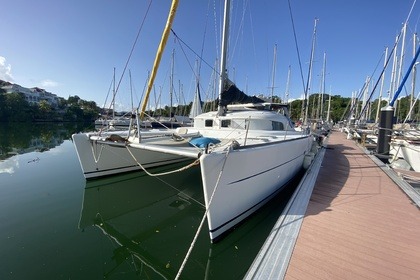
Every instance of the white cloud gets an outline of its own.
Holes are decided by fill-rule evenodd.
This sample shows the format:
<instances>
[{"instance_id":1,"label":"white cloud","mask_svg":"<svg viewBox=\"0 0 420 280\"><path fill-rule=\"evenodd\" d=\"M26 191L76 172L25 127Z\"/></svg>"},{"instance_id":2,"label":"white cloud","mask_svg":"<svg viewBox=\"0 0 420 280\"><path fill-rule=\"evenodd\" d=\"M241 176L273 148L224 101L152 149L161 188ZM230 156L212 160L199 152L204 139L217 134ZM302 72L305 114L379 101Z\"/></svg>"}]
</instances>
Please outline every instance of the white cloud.
<instances>
[{"instance_id":1,"label":"white cloud","mask_svg":"<svg viewBox=\"0 0 420 280\"><path fill-rule=\"evenodd\" d=\"M1 56L0 57L0 79L9 82L13 82L13 77L11 73L11 65L6 63L6 58Z\"/></svg>"},{"instance_id":2,"label":"white cloud","mask_svg":"<svg viewBox=\"0 0 420 280\"><path fill-rule=\"evenodd\" d=\"M55 87L59 86L59 82L58 84L57 82L47 79L40 82L40 87L44 88L48 88Z\"/></svg>"},{"instance_id":3,"label":"white cloud","mask_svg":"<svg viewBox=\"0 0 420 280\"><path fill-rule=\"evenodd\" d=\"M3 173L7 173L11 174L15 173L15 169L17 169L19 168L19 164L18 157L16 156L12 157L7 160L0 163L0 174Z\"/></svg>"}]
</instances>

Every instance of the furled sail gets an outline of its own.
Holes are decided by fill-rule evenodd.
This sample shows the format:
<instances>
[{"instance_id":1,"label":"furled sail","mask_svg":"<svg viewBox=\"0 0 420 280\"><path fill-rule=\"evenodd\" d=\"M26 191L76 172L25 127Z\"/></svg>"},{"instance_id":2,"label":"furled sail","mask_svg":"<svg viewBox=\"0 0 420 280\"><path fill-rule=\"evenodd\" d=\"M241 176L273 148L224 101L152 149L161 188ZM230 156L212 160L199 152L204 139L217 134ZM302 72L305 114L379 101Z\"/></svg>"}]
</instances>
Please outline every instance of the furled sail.
<instances>
[{"instance_id":1,"label":"furled sail","mask_svg":"<svg viewBox=\"0 0 420 280\"><path fill-rule=\"evenodd\" d=\"M202 113L202 102L200 94L200 90L198 85L197 83L197 87L193 102L191 108L189 116L189 118L194 118Z\"/></svg>"}]
</instances>

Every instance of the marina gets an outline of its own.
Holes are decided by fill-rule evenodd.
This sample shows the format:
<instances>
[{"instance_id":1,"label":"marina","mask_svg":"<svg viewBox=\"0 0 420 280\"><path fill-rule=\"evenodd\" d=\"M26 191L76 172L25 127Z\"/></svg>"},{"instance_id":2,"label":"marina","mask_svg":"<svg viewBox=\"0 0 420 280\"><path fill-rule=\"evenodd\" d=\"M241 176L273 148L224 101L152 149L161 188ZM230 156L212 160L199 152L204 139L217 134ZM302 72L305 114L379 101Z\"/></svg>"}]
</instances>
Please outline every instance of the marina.
<instances>
[{"instance_id":1,"label":"marina","mask_svg":"<svg viewBox=\"0 0 420 280\"><path fill-rule=\"evenodd\" d=\"M30 278L57 279L174 279L185 256L205 210L199 168L192 168L183 173L165 176L159 179L147 176L139 171L91 181L85 181L70 135L81 128L47 124L28 127L19 125L0 127L1 135L9 135L0 140L2 151L11 150L11 154L4 152L0 165L0 237L2 241L0 279L26 279ZM227 277L225 271L229 271L229 279L242 279L293 192L297 183L293 182L279 194L217 244L210 243L206 224L202 229L189 259L180 279L219 279ZM31 143L38 145L31 148ZM183 166L179 164L170 168ZM28 132L22 135L19 131ZM162 168L155 171L166 171Z\"/></svg>"},{"instance_id":2,"label":"marina","mask_svg":"<svg viewBox=\"0 0 420 280\"><path fill-rule=\"evenodd\" d=\"M295 211L281 216L276 226L270 235L275 237L266 241L270 246L264 245L247 274L246 279L339 279L347 278L362 279L417 279L420 272L420 243L418 239L420 232L419 200L420 196L418 192L410 193L414 200L398 184L403 184L397 176L390 177L381 167L388 169L383 163L372 158L352 140L346 139L345 134L336 131L329 136L325 154L316 181L307 183L314 184L311 196L304 195L294 201L297 205ZM282 221L287 218L291 219L286 224Z\"/></svg>"},{"instance_id":3,"label":"marina","mask_svg":"<svg viewBox=\"0 0 420 280\"><path fill-rule=\"evenodd\" d=\"M81 75L57 82L46 78L41 84L62 89L71 84L73 90L95 97L96 101L86 100L76 95L63 98L36 85L29 87L14 83L10 65L0 56L0 123L0 263L0 279L262 279L420 279L420 108L415 97L418 59L420 55L419 40L411 25L417 11L415 0L410 7L399 5L406 11L401 28L390 23L389 10L377 19L391 45L384 48L374 71L363 78L364 84L349 96L350 90L369 67L356 64L359 44L349 43L333 35L336 30L344 30L348 38L358 38L366 51L372 44L359 32L352 32L339 25L354 4L323 8L323 20L314 17L312 34L307 23L311 3L299 4L270 2L263 5L224 0L185 5L183 1L171 0L171 6L136 3L123 20L116 20L123 10L101 3L105 11L115 13L115 27L99 31L111 17L95 18L97 13L87 16L83 26L72 24L77 30L71 41L84 34L92 44L72 44L86 47L79 54L91 53L83 62L95 68L69 66L65 69L79 69ZM126 63L115 68L102 109L96 104L105 71L111 68L105 58ZM99 43L102 34L112 38L118 45ZM288 63L286 89L278 89L278 77L285 78ZM358 28L364 31L375 26L369 21ZM371 63L373 48L362 61ZM320 59L319 47L329 49L328 62L326 50ZM118 100L129 92L131 101ZM130 53L120 47L132 44ZM79 57L67 50L65 57ZM123 71L116 81L116 68ZM137 70L132 81L131 66ZM319 79L319 91L312 83ZM135 89L143 88L139 99ZM324 24L332 14L337 18ZM135 29L133 19L142 23ZM394 39L390 29L399 31ZM281 63L277 74L277 54ZM99 24L93 29L89 25L94 21ZM356 9L351 18L362 13ZM128 74L130 86L124 85ZM267 50L273 47L273 58ZM344 56L349 62L339 63ZM128 41L126 36L137 34Z\"/></svg>"},{"instance_id":4,"label":"marina","mask_svg":"<svg viewBox=\"0 0 420 280\"><path fill-rule=\"evenodd\" d=\"M50 136L50 142L56 144L44 149L40 140L31 142L38 146L15 153L0 162L1 189L2 237L5 241L1 256L4 265L0 273L2 279L24 278L33 275L54 278L64 275L83 279L119 277L126 279L138 279L147 274L150 279L174 279L204 213L204 203L199 169L194 168L181 175L169 175L160 180L139 171L86 182L81 171L73 145L69 139L71 131L58 125L56 129L63 141ZM415 201L420 195L414 191L413 199L397 185L406 183L398 173L375 158L336 129L325 141L308 172L299 176L297 180L215 245L209 242L205 226L201 232L182 275L199 279L241 279L268 279L272 276L277 279L345 278L382 279L416 279L419 272L419 208ZM231 273L231 277L222 274L227 268ZM25 271L17 268L25 263ZM16 134L9 129L5 130L11 135ZM35 136L45 141L45 136ZM13 213L12 218L5 213Z\"/></svg>"}]
</instances>

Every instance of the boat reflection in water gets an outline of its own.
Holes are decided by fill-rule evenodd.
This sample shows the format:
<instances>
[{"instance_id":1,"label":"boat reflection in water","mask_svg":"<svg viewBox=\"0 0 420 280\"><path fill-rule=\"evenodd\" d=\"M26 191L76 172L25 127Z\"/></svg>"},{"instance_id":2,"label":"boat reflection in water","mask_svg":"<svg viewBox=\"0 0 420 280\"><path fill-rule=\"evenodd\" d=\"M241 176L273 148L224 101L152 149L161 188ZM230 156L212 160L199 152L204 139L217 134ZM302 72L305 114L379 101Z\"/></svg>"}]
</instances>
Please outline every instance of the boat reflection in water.
<instances>
[{"instance_id":1,"label":"boat reflection in water","mask_svg":"<svg viewBox=\"0 0 420 280\"><path fill-rule=\"evenodd\" d=\"M158 177L150 177L143 172L133 173L86 182L79 227L83 231L100 228L101 247L96 250L111 256L105 256L104 278L112 278L121 273L125 279L174 279L178 272L205 213L204 201L199 168L193 167L182 172ZM181 275L182 279L237 279L243 277L258 252L285 203L276 198L264 207L220 242L214 245L209 241L207 222L202 228L189 258ZM164 167L152 170L157 173L165 171ZM184 165L178 164L167 168L171 170ZM104 251L104 247L110 247L109 252Z\"/></svg>"},{"instance_id":2,"label":"boat reflection in water","mask_svg":"<svg viewBox=\"0 0 420 280\"><path fill-rule=\"evenodd\" d=\"M112 258L118 267L123 263L128 264L138 272L155 279L160 277L172 279L177 272L187 251L203 215L205 210L198 168L192 168L184 172L160 177L151 177L142 172L86 182L83 205L79 226L82 230L93 225L101 229L117 247ZM161 168L153 171L161 172L165 169Z\"/></svg>"}]
</instances>

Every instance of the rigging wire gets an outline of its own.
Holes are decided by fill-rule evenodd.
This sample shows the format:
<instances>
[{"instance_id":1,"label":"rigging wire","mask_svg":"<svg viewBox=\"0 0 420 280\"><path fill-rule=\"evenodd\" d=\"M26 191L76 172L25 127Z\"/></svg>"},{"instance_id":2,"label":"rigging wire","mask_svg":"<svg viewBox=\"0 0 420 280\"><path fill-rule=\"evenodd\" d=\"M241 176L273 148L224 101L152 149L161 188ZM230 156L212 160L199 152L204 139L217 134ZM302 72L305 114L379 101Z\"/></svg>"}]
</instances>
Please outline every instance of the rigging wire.
<instances>
[{"instance_id":1,"label":"rigging wire","mask_svg":"<svg viewBox=\"0 0 420 280\"><path fill-rule=\"evenodd\" d=\"M214 70L213 69L213 67L208 64L203 58L204 49L206 36L207 36L207 30L208 22L210 7L211 0L209 0L208 5L207 13L206 14L205 25L203 34L203 38L201 46L200 55L196 52L177 35L173 29L171 29L172 34L175 36L175 42L179 41L178 42L182 52L183 53L188 65L192 72L195 78L195 80L199 82L200 80L201 66L203 61L210 69ZM192 53L196 55L198 59L198 63L197 70L194 70L194 69L191 63L183 46L184 44ZM197 84L198 90L200 90L201 84ZM202 90L204 90L203 87Z\"/></svg>"},{"instance_id":2,"label":"rigging wire","mask_svg":"<svg viewBox=\"0 0 420 280\"><path fill-rule=\"evenodd\" d=\"M256 65L255 63L255 68L256 70L258 65L257 61L258 61L257 57L257 53L255 43L255 37L254 30L253 26L254 26L253 22L252 13L251 14L252 10L253 9L249 8L250 26L252 41L252 45L254 53L254 57L256 60L255 59ZM247 94L249 93L247 92L246 92Z\"/></svg>"},{"instance_id":3,"label":"rigging wire","mask_svg":"<svg viewBox=\"0 0 420 280\"><path fill-rule=\"evenodd\" d=\"M196 79L196 81L199 81L200 75L200 70L195 71L181 43L179 45L184 56L192 72ZM201 57L203 56L198 56L198 54L189 46L184 42L178 36L173 30L171 30L174 35L178 41L182 43L189 49L199 58L198 60L203 62L210 67L210 65ZM199 91L202 86L199 82L197 85ZM203 49L204 47L204 39L203 41ZM204 88L201 88L203 90L204 92ZM210 68L213 70L213 67ZM200 63L199 63L200 65L202 64Z\"/></svg>"},{"instance_id":4,"label":"rigging wire","mask_svg":"<svg viewBox=\"0 0 420 280\"><path fill-rule=\"evenodd\" d=\"M210 69L214 70L214 67L209 64L206 60L195 51L185 42L171 29L171 31L176 38L180 42L184 45L194 54L201 60L203 61L205 65L207 65ZM191 65L190 63L190 68L192 69ZM218 72L217 72L218 74L220 73Z\"/></svg>"},{"instance_id":5,"label":"rigging wire","mask_svg":"<svg viewBox=\"0 0 420 280\"><path fill-rule=\"evenodd\" d=\"M214 0L213 3L213 11L214 23L215 43L216 57L220 57L220 50L219 48L221 44L219 40L221 36L218 36L218 34L221 34L221 30L219 33L217 26L218 26L217 21L216 4L216 0ZM219 26L223 26L221 24L221 22Z\"/></svg>"},{"instance_id":6,"label":"rigging wire","mask_svg":"<svg viewBox=\"0 0 420 280\"><path fill-rule=\"evenodd\" d=\"M367 100L367 101L371 100L372 97L375 92L376 89L381 80L382 76L383 76L388 65L392 55L394 51L396 46L394 46L394 47L391 51L381 72L370 94ZM359 120L366 110L369 104L369 102L366 102L365 106L362 109L359 115ZM376 71L379 66L380 62L384 56L386 54L384 53L383 53L371 77L373 77L373 75Z\"/></svg>"},{"instance_id":7,"label":"rigging wire","mask_svg":"<svg viewBox=\"0 0 420 280\"><path fill-rule=\"evenodd\" d=\"M231 56L232 54L232 60L236 50L240 37L243 38L244 26L244 20L247 8L247 5L249 1L244 1L243 4L242 10L242 14L239 26L238 29L240 30L236 33L238 34L236 38L235 43L232 49L233 50ZM231 9L233 9L232 7Z\"/></svg>"},{"instance_id":8,"label":"rigging wire","mask_svg":"<svg viewBox=\"0 0 420 280\"><path fill-rule=\"evenodd\" d=\"M143 28L145 21L150 10L151 5L153 1L154 0L150 0L145 14L142 21L138 31L132 47L131 49L125 65L119 81L115 93L117 93L127 68L130 61L133 53L141 32Z\"/></svg>"},{"instance_id":9,"label":"rigging wire","mask_svg":"<svg viewBox=\"0 0 420 280\"><path fill-rule=\"evenodd\" d=\"M200 57L203 57L204 48L205 44L205 41L207 33L207 25L209 17L210 5L210 1L212 0L209 0L207 10L205 24L204 32L203 37L202 44L201 48ZM198 65L197 81L201 80L200 79L201 67L201 60L198 60L199 64Z\"/></svg>"},{"instance_id":10,"label":"rigging wire","mask_svg":"<svg viewBox=\"0 0 420 280\"><path fill-rule=\"evenodd\" d=\"M106 105L109 95L110 94L113 83L113 79L111 79L110 85L108 91L108 93L107 93L103 107L104 108L106 108Z\"/></svg>"},{"instance_id":11,"label":"rigging wire","mask_svg":"<svg viewBox=\"0 0 420 280\"><path fill-rule=\"evenodd\" d=\"M371 99L381 78L385 71L386 67L387 67L390 60L392 54L395 50L399 41L401 34L404 31L402 30L401 30L399 36L398 34L398 39L397 39L391 52L381 73L368 99L369 100ZM416 2L416 0L414 0L410 10L404 23L404 26L407 26L408 21L410 18ZM367 102L362 110L360 114L361 117L362 115L366 109L369 103ZM393 101L390 102L392 103L391 107L393 105ZM394 96L393 100L396 98Z\"/></svg>"},{"instance_id":12,"label":"rigging wire","mask_svg":"<svg viewBox=\"0 0 420 280\"><path fill-rule=\"evenodd\" d=\"M414 0L410 10L407 16L405 23L407 23L409 19L411 16L411 14L413 10L416 3L416 0Z\"/></svg>"},{"instance_id":13,"label":"rigging wire","mask_svg":"<svg viewBox=\"0 0 420 280\"><path fill-rule=\"evenodd\" d=\"M393 47L387 59L386 64L383 68L379 77L377 83L372 91L368 100L371 98L375 90L377 85L381 79L382 75L384 75L384 73L393 54L396 49L400 39L401 38L402 30L401 30L397 37ZM356 100L361 98L361 96L364 91L367 84L365 83L356 98ZM349 111L348 118L354 110L357 105L357 102L351 106ZM380 61L384 55L384 53L383 53L380 60L379 60L377 65L371 76L372 78L374 74L375 73ZM348 106L347 107L343 114L341 118L341 120L343 120L347 110Z\"/></svg>"},{"instance_id":14,"label":"rigging wire","mask_svg":"<svg viewBox=\"0 0 420 280\"><path fill-rule=\"evenodd\" d=\"M293 31L294 38L296 50L298 58L298 60L300 71L303 88L304 91L306 89L304 78L302 64L300 54L299 47L297 39L296 31L294 21L291 5L290 0L288 0L289 13L290 15Z\"/></svg>"}]
</instances>

